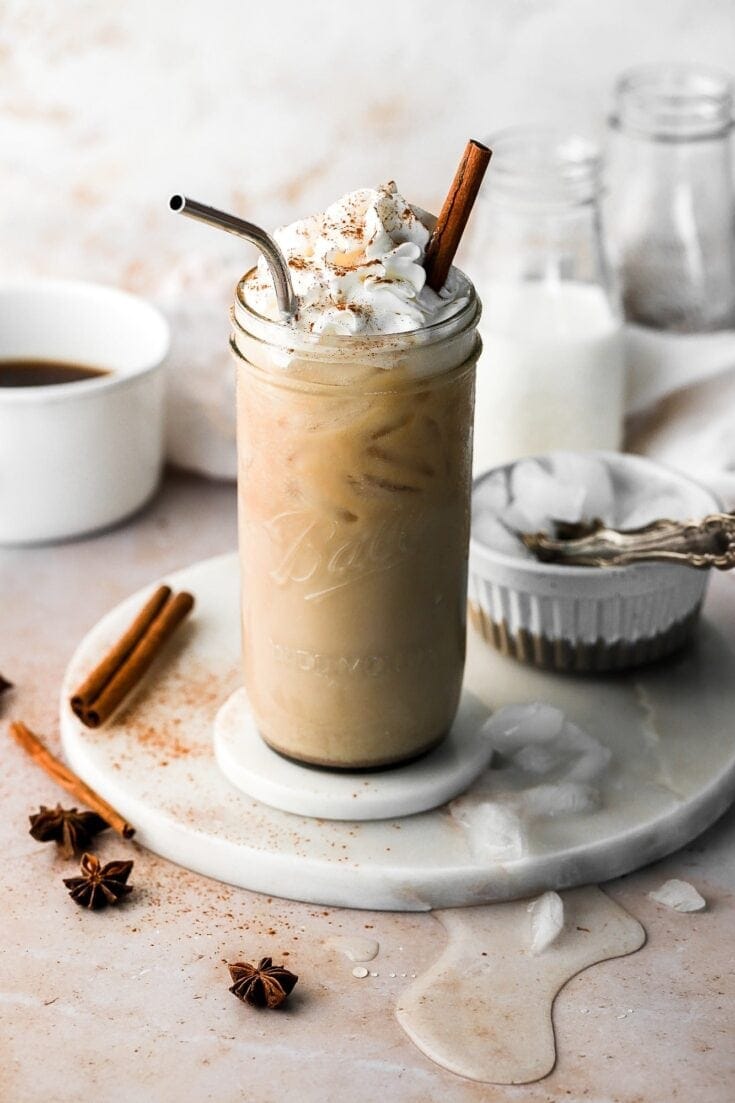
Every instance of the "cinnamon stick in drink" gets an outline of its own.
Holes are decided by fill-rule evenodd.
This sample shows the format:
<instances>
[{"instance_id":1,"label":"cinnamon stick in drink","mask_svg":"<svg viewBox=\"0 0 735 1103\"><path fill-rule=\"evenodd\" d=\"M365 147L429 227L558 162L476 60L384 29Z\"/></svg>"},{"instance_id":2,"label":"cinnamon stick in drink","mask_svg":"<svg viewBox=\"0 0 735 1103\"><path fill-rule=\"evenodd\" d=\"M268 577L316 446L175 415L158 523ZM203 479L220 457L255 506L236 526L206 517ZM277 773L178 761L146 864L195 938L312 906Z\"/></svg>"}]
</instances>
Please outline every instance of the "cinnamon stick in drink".
<instances>
[{"instance_id":1,"label":"cinnamon stick in drink","mask_svg":"<svg viewBox=\"0 0 735 1103\"><path fill-rule=\"evenodd\" d=\"M46 773L80 803L85 805L102 817L109 826L124 838L131 838L136 830L111 806L48 750L38 736L23 723L19 721L9 724L9 731L16 741Z\"/></svg>"},{"instance_id":2,"label":"cinnamon stick in drink","mask_svg":"<svg viewBox=\"0 0 735 1103\"><path fill-rule=\"evenodd\" d=\"M424 264L427 276L427 285L438 292L444 285L493 152L487 147L473 139L468 142L449 191L443 205L434 230L427 246Z\"/></svg>"},{"instance_id":3,"label":"cinnamon stick in drink","mask_svg":"<svg viewBox=\"0 0 735 1103\"><path fill-rule=\"evenodd\" d=\"M173 597L169 587L161 586L152 596L121 638L71 697L70 703L73 711L86 726L95 728L103 724L142 677L168 639L194 606L194 600L191 594L183 592Z\"/></svg>"}]
</instances>

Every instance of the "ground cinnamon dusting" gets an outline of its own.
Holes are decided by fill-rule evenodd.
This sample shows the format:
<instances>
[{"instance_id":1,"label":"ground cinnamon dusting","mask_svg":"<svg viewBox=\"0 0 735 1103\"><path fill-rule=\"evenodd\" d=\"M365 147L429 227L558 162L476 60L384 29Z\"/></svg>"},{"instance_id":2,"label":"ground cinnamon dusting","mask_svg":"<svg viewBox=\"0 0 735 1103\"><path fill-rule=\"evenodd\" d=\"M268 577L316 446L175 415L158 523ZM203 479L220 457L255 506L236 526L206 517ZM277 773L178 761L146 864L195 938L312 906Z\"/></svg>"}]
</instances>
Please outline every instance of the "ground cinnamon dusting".
<instances>
[{"instance_id":1,"label":"ground cinnamon dusting","mask_svg":"<svg viewBox=\"0 0 735 1103\"><path fill-rule=\"evenodd\" d=\"M307 270L313 266L311 261L297 254L290 254L287 259L288 266L296 270Z\"/></svg>"},{"instance_id":2,"label":"ground cinnamon dusting","mask_svg":"<svg viewBox=\"0 0 735 1103\"><path fill-rule=\"evenodd\" d=\"M182 728L182 715L194 713L215 715L218 707L239 684L240 668L234 665L216 677L204 666L188 655L186 669L169 668L164 677L155 687L155 709L145 692L120 711L114 722L115 726L125 729L130 747L143 746L158 765L168 765L172 762L187 759L207 757L211 756L211 741L208 731L195 735ZM131 752L122 751L117 757L119 766L128 758Z\"/></svg>"}]
</instances>

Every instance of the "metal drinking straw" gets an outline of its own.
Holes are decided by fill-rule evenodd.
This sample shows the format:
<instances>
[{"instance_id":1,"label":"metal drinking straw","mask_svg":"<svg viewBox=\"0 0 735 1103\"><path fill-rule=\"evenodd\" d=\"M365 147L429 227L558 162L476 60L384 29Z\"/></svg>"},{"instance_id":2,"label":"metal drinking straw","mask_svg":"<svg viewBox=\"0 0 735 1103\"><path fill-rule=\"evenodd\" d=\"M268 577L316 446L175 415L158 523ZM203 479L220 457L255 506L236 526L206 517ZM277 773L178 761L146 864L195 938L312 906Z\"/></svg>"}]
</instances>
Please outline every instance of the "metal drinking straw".
<instances>
[{"instance_id":1,"label":"metal drinking straw","mask_svg":"<svg viewBox=\"0 0 735 1103\"><path fill-rule=\"evenodd\" d=\"M272 237L261 228L245 220L206 205L177 193L169 199L170 210L225 230L252 243L261 251L267 262L273 279L278 307L283 318L291 320L296 311L296 301L287 263L280 249Z\"/></svg>"}]
</instances>

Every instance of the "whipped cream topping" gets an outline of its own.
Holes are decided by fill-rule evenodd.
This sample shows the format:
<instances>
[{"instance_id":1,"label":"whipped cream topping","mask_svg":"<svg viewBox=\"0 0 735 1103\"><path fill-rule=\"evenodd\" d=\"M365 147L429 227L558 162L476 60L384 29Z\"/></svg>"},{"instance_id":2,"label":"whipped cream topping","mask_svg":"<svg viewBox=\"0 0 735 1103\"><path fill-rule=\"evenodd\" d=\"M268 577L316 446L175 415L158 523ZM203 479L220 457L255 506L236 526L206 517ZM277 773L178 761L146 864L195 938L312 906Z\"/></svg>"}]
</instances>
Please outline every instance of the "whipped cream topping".
<instances>
[{"instance_id":1,"label":"whipped cream topping","mask_svg":"<svg viewBox=\"0 0 735 1103\"><path fill-rule=\"evenodd\" d=\"M294 325L318 334L385 334L411 331L453 316L467 301L469 284L455 268L451 270L445 285L438 294L427 286L423 262L433 217L406 202L392 181L375 189L361 189L344 196L325 211L276 230L273 235L287 260L298 305ZM246 304L263 317L279 318L273 284L267 264L263 257L244 283Z\"/></svg>"}]
</instances>

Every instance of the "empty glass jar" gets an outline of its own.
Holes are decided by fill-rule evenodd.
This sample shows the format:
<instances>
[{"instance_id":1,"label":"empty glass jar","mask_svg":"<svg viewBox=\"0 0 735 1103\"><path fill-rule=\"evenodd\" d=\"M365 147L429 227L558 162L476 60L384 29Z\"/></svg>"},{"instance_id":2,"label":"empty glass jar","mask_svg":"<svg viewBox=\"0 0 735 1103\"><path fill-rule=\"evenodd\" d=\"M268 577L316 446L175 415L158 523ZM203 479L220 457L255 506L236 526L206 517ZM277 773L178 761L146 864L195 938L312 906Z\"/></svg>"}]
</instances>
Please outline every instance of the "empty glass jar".
<instances>
[{"instance_id":1,"label":"empty glass jar","mask_svg":"<svg viewBox=\"0 0 735 1103\"><path fill-rule=\"evenodd\" d=\"M735 325L735 248L731 137L732 125L733 83L727 74L701 66L663 66L638 67L624 74L617 83L615 109L610 121L608 223L614 259L620 274L626 319L641 325L680 332L703 332Z\"/></svg>"}]
</instances>

